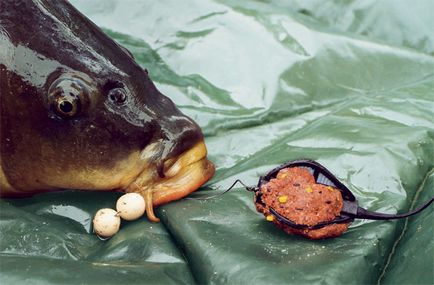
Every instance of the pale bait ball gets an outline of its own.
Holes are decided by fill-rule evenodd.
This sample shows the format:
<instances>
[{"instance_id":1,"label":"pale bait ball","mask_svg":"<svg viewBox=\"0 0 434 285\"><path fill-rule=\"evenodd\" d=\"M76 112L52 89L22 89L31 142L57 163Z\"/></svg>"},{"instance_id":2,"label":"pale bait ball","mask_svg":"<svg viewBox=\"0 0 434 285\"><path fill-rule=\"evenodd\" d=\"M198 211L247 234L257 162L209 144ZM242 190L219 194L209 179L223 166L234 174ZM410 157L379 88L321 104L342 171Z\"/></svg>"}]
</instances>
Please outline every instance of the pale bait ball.
<instances>
[{"instance_id":1,"label":"pale bait ball","mask_svg":"<svg viewBox=\"0 0 434 285\"><path fill-rule=\"evenodd\" d=\"M95 216L93 220L93 224L94 232L99 236L108 238L114 235L119 231L121 220L118 214L115 210L107 208L103 208L98 211Z\"/></svg>"},{"instance_id":2,"label":"pale bait ball","mask_svg":"<svg viewBox=\"0 0 434 285\"><path fill-rule=\"evenodd\" d=\"M116 208L121 218L130 221L140 218L144 214L145 210L145 201L143 197L139 194L135 193L129 193L124 195L119 198L116 204Z\"/></svg>"}]
</instances>

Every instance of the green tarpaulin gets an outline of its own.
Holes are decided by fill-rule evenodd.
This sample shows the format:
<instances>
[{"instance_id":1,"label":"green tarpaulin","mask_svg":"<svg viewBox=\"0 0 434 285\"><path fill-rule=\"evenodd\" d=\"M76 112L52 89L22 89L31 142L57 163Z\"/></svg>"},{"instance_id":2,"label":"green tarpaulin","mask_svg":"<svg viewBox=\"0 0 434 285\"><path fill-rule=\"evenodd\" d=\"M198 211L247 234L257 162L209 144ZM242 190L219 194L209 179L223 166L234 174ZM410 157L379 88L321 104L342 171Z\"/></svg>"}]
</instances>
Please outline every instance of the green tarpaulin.
<instances>
[{"instance_id":1,"label":"green tarpaulin","mask_svg":"<svg viewBox=\"0 0 434 285\"><path fill-rule=\"evenodd\" d=\"M204 197L221 192L238 178L250 185L256 184L259 176L276 166L293 159L306 158L317 160L335 174L358 198L360 204L370 210L391 213L408 211L434 195L434 1L198 1L96 1L74 0L73 4L112 37L132 52L139 64L148 69L158 88L201 126L205 134L210 158L218 167L214 178L191 197ZM219 197L209 200L184 199L156 209L162 223L149 223L145 217L133 222L123 222L120 233L106 241L101 241L92 232L91 219L99 208L114 206L119 193L95 193L75 191L37 195L31 198L0 200L0 284L354 284L434 284L433 206L414 218L398 221L356 221L344 235L335 239L313 241L283 233L255 211L253 194L239 188Z\"/></svg>"}]
</instances>

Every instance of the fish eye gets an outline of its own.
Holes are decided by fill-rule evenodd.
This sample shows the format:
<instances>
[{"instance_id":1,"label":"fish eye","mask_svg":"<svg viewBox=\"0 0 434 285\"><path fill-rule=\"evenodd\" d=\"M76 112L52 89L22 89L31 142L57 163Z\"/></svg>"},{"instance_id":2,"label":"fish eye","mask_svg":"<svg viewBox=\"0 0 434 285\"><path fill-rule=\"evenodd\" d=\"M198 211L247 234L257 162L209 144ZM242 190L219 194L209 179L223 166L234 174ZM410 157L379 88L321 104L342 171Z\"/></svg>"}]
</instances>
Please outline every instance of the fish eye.
<instances>
[{"instance_id":1,"label":"fish eye","mask_svg":"<svg viewBox=\"0 0 434 285\"><path fill-rule=\"evenodd\" d=\"M48 92L50 103L51 109L59 116L63 118L71 118L77 116L80 112L83 104L83 100L89 97L89 90L85 82L80 79L76 77L71 77L69 78L60 78L52 83L50 87Z\"/></svg>"},{"instance_id":2,"label":"fish eye","mask_svg":"<svg viewBox=\"0 0 434 285\"><path fill-rule=\"evenodd\" d=\"M109 99L114 103L118 105L121 105L126 101L127 97L126 92L123 88L119 87L117 88L111 89L108 94Z\"/></svg>"},{"instance_id":3,"label":"fish eye","mask_svg":"<svg viewBox=\"0 0 434 285\"><path fill-rule=\"evenodd\" d=\"M78 110L79 101L75 98L71 99L72 98L61 98L57 100L55 107L56 112L60 115L66 117L71 117L77 114Z\"/></svg>"}]
</instances>

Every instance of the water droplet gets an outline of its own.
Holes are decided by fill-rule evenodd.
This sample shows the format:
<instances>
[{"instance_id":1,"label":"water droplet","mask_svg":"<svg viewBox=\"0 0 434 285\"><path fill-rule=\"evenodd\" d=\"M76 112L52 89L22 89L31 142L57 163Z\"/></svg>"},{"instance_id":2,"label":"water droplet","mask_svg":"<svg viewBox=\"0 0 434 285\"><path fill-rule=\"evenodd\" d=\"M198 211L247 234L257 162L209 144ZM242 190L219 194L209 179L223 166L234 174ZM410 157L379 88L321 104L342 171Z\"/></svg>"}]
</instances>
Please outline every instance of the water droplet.
<instances>
[{"instance_id":1,"label":"water droplet","mask_svg":"<svg viewBox=\"0 0 434 285\"><path fill-rule=\"evenodd\" d=\"M287 34L283 32L281 33L279 33L278 37L279 41L282 41L286 39L287 38Z\"/></svg>"}]
</instances>

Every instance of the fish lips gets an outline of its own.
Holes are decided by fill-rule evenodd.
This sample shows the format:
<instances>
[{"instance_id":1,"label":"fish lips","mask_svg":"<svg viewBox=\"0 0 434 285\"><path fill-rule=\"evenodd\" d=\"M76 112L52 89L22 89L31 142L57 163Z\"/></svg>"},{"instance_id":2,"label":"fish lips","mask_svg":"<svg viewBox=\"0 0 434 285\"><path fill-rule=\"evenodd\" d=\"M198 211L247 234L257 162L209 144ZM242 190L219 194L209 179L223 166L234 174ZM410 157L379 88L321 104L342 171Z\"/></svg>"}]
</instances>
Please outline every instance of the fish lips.
<instances>
[{"instance_id":1,"label":"fish lips","mask_svg":"<svg viewBox=\"0 0 434 285\"><path fill-rule=\"evenodd\" d=\"M147 216L150 220L155 222L159 221L153 211L153 207L168 203L172 201L178 200L188 195L196 190L213 176L215 172L214 164L207 159L207 150L204 142L202 139L192 147L185 151L175 158L170 159L165 162L163 166L163 177L157 173L156 169L145 168L136 179L127 187L126 192L133 192L141 194L145 199ZM149 155L145 149L143 157Z\"/></svg>"}]
</instances>

